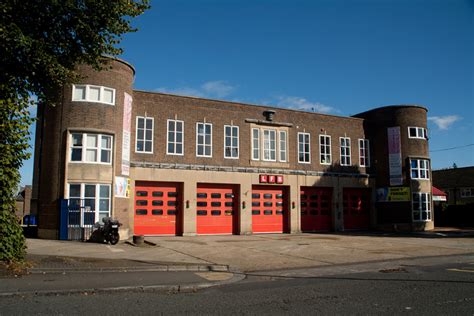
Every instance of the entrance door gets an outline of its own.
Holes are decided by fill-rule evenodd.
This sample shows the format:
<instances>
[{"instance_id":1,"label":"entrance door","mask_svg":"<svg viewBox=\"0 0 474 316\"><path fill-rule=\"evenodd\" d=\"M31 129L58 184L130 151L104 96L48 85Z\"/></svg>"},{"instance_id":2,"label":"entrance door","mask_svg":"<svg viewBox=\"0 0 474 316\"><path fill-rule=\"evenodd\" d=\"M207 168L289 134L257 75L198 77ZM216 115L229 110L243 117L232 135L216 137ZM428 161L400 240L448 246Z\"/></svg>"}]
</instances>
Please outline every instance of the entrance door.
<instances>
[{"instance_id":1,"label":"entrance door","mask_svg":"<svg viewBox=\"0 0 474 316\"><path fill-rule=\"evenodd\" d=\"M331 231L332 203L332 188L318 187L301 187L300 203L301 211L301 230L306 232L319 231Z\"/></svg>"},{"instance_id":2,"label":"entrance door","mask_svg":"<svg viewBox=\"0 0 474 316\"><path fill-rule=\"evenodd\" d=\"M280 233L288 231L289 224L288 219L288 195L284 187L262 186L253 186L252 191L252 229L253 233Z\"/></svg>"},{"instance_id":3,"label":"entrance door","mask_svg":"<svg viewBox=\"0 0 474 316\"><path fill-rule=\"evenodd\" d=\"M180 187L182 186L177 183L155 182L138 182L137 180L135 190L135 204L134 227L134 234L139 235L176 235L181 233L180 227L181 209L181 203L182 196Z\"/></svg>"},{"instance_id":4,"label":"entrance door","mask_svg":"<svg viewBox=\"0 0 474 316\"><path fill-rule=\"evenodd\" d=\"M369 228L370 224L371 191L371 189L359 188L343 188L343 205L344 227L345 230L365 230Z\"/></svg>"},{"instance_id":5,"label":"entrance door","mask_svg":"<svg viewBox=\"0 0 474 316\"><path fill-rule=\"evenodd\" d=\"M238 196L236 186L220 184L198 184L197 191L197 207L196 211L197 219L197 234L227 234L238 233Z\"/></svg>"}]
</instances>

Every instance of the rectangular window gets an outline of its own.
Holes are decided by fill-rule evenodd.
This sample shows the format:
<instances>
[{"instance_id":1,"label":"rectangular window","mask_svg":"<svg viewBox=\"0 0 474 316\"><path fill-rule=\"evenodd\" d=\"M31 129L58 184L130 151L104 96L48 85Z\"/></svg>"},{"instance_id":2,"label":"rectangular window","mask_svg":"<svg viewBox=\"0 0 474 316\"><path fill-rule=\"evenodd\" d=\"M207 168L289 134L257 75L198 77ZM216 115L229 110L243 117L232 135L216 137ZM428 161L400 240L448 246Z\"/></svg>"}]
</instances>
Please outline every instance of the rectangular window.
<instances>
[{"instance_id":1,"label":"rectangular window","mask_svg":"<svg viewBox=\"0 0 474 316\"><path fill-rule=\"evenodd\" d=\"M411 178L414 179L429 179L429 161L425 159L412 159L410 160L411 174Z\"/></svg>"},{"instance_id":2,"label":"rectangular window","mask_svg":"<svg viewBox=\"0 0 474 316\"><path fill-rule=\"evenodd\" d=\"M412 207L413 221L417 222L418 221L431 221L431 198L429 193L413 193L412 196Z\"/></svg>"},{"instance_id":3,"label":"rectangular window","mask_svg":"<svg viewBox=\"0 0 474 316\"><path fill-rule=\"evenodd\" d=\"M96 222L101 222L102 218L110 216L111 202L111 186L108 184L90 184L81 183L79 184L69 184L69 195L68 199L71 210L77 211L84 210L85 212L83 216L81 216L81 225L92 225Z\"/></svg>"},{"instance_id":4,"label":"rectangular window","mask_svg":"<svg viewBox=\"0 0 474 316\"><path fill-rule=\"evenodd\" d=\"M273 130L264 129L263 132L263 160L266 161L276 161L276 132L277 131Z\"/></svg>"},{"instance_id":5,"label":"rectangular window","mask_svg":"<svg viewBox=\"0 0 474 316\"><path fill-rule=\"evenodd\" d=\"M110 88L101 86L87 85L73 85L72 101L93 102L108 104L113 105L115 104L115 89Z\"/></svg>"},{"instance_id":6,"label":"rectangular window","mask_svg":"<svg viewBox=\"0 0 474 316\"><path fill-rule=\"evenodd\" d=\"M359 139L359 165L362 167L369 167L370 165L369 143L369 140L365 139Z\"/></svg>"},{"instance_id":7,"label":"rectangular window","mask_svg":"<svg viewBox=\"0 0 474 316\"><path fill-rule=\"evenodd\" d=\"M175 120L167 119L167 155L184 155L184 122L179 120Z\"/></svg>"},{"instance_id":8,"label":"rectangular window","mask_svg":"<svg viewBox=\"0 0 474 316\"><path fill-rule=\"evenodd\" d=\"M350 138L344 137L340 137L340 145L341 165L344 166L350 166L351 164L351 149Z\"/></svg>"},{"instance_id":9,"label":"rectangular window","mask_svg":"<svg viewBox=\"0 0 474 316\"><path fill-rule=\"evenodd\" d=\"M286 162L287 160L287 132L285 131L280 131L279 134L279 160L282 162Z\"/></svg>"},{"instance_id":10,"label":"rectangular window","mask_svg":"<svg viewBox=\"0 0 474 316\"><path fill-rule=\"evenodd\" d=\"M320 163L326 165L331 164L332 159L331 158L331 136L325 135L320 135Z\"/></svg>"},{"instance_id":11,"label":"rectangular window","mask_svg":"<svg viewBox=\"0 0 474 316\"><path fill-rule=\"evenodd\" d=\"M208 123L196 123L196 155L199 157L212 157L212 124Z\"/></svg>"},{"instance_id":12,"label":"rectangular window","mask_svg":"<svg viewBox=\"0 0 474 316\"><path fill-rule=\"evenodd\" d=\"M426 139L427 139L427 132L425 128L419 127L408 127L409 134L409 138Z\"/></svg>"},{"instance_id":13,"label":"rectangular window","mask_svg":"<svg viewBox=\"0 0 474 316\"><path fill-rule=\"evenodd\" d=\"M260 130L256 128L253 128L252 131L252 160L259 160L260 158Z\"/></svg>"},{"instance_id":14,"label":"rectangular window","mask_svg":"<svg viewBox=\"0 0 474 316\"><path fill-rule=\"evenodd\" d=\"M239 157L239 128L240 127L236 126L225 125L224 128L225 132L224 139L224 156L225 158L234 159L238 159Z\"/></svg>"},{"instance_id":15,"label":"rectangular window","mask_svg":"<svg viewBox=\"0 0 474 316\"><path fill-rule=\"evenodd\" d=\"M70 144L71 144L70 151L70 161L73 162L101 163L110 164L112 156L112 136L108 135L87 133L71 133Z\"/></svg>"},{"instance_id":16,"label":"rectangular window","mask_svg":"<svg viewBox=\"0 0 474 316\"><path fill-rule=\"evenodd\" d=\"M460 193L462 198L469 198L474 197L474 188L461 188Z\"/></svg>"},{"instance_id":17,"label":"rectangular window","mask_svg":"<svg viewBox=\"0 0 474 316\"><path fill-rule=\"evenodd\" d=\"M136 152L141 153L153 153L153 139L154 119L149 117L143 117L137 116L136 127Z\"/></svg>"},{"instance_id":18,"label":"rectangular window","mask_svg":"<svg viewBox=\"0 0 474 316\"><path fill-rule=\"evenodd\" d=\"M308 133L298 133L298 162L303 163L310 163L310 134Z\"/></svg>"}]
</instances>

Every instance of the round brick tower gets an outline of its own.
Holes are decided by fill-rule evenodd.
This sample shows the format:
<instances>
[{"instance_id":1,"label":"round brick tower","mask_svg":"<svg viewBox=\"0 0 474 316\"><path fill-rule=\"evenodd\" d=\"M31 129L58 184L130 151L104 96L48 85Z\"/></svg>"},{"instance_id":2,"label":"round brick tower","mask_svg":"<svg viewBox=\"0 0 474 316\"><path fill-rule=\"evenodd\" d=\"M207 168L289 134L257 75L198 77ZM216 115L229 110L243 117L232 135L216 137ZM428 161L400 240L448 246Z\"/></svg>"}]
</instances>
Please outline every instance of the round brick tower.
<instances>
[{"instance_id":1,"label":"round brick tower","mask_svg":"<svg viewBox=\"0 0 474 316\"><path fill-rule=\"evenodd\" d=\"M377 187L377 223L379 228L401 230L425 230L434 228L431 195L432 186L428 139L427 134L427 109L421 106L413 105L395 105L378 108L355 116L366 119L365 130L371 141L372 146L371 151L373 162L372 172L375 176ZM426 210L417 210L421 203Z\"/></svg>"},{"instance_id":2,"label":"round brick tower","mask_svg":"<svg viewBox=\"0 0 474 316\"><path fill-rule=\"evenodd\" d=\"M33 185L33 209L38 215L38 236L42 238L59 238L60 225L60 200L65 198L80 199L94 210L101 211L101 218L107 212L121 221L128 223L128 213L124 213L120 199L114 199L113 191L116 177L122 175L122 150L124 127L124 105L126 100L131 106L132 88L135 71L131 65L119 59L107 58L105 69L99 72L88 66L79 66L77 70L81 77L78 82L64 87L59 104L54 107L46 105L38 107L38 118L36 131L35 158ZM101 219L97 217L93 220Z\"/></svg>"}]
</instances>

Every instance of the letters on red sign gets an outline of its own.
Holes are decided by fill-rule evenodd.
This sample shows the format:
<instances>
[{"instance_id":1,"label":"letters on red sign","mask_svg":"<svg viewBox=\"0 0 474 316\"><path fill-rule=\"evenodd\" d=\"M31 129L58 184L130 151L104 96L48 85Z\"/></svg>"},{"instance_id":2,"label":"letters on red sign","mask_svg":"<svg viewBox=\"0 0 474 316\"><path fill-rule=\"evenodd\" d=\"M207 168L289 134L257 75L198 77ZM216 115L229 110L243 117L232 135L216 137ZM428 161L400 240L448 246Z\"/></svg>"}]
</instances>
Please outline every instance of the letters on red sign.
<instances>
[{"instance_id":1,"label":"letters on red sign","mask_svg":"<svg viewBox=\"0 0 474 316\"><path fill-rule=\"evenodd\" d=\"M284 182L284 177L281 175L259 175L259 183L272 183L283 184Z\"/></svg>"},{"instance_id":2,"label":"letters on red sign","mask_svg":"<svg viewBox=\"0 0 474 316\"><path fill-rule=\"evenodd\" d=\"M276 183L281 184L283 184L283 176L276 176Z\"/></svg>"}]
</instances>

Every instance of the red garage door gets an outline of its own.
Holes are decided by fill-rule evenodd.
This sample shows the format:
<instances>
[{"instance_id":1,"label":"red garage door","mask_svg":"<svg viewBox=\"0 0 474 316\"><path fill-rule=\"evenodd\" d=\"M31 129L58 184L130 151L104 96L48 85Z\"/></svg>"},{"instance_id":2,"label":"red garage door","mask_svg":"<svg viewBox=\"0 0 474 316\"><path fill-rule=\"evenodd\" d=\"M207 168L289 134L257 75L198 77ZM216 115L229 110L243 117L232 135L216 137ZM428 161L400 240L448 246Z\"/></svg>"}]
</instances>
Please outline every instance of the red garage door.
<instances>
[{"instance_id":1,"label":"red garage door","mask_svg":"<svg viewBox=\"0 0 474 316\"><path fill-rule=\"evenodd\" d=\"M361 230L369 228L370 224L371 189L355 188L343 188L343 205L344 227L345 230L357 229Z\"/></svg>"},{"instance_id":2,"label":"red garage door","mask_svg":"<svg viewBox=\"0 0 474 316\"><path fill-rule=\"evenodd\" d=\"M197 234L227 234L238 233L238 196L236 187L231 185L209 184L199 184L197 188L197 200L196 204L197 226Z\"/></svg>"},{"instance_id":3,"label":"red garage door","mask_svg":"<svg viewBox=\"0 0 474 316\"><path fill-rule=\"evenodd\" d=\"M150 182L136 182L135 195L134 235L175 235L180 234L180 225L181 195L180 184L176 183Z\"/></svg>"},{"instance_id":4,"label":"red garage door","mask_svg":"<svg viewBox=\"0 0 474 316\"><path fill-rule=\"evenodd\" d=\"M301 230L309 232L314 231L327 231L331 230L332 198L332 188L316 187L301 187L300 203L301 211Z\"/></svg>"},{"instance_id":5,"label":"red garage door","mask_svg":"<svg viewBox=\"0 0 474 316\"><path fill-rule=\"evenodd\" d=\"M253 233L280 233L288 231L288 199L285 188L281 187L261 186L253 186L252 191L252 227Z\"/></svg>"}]
</instances>

